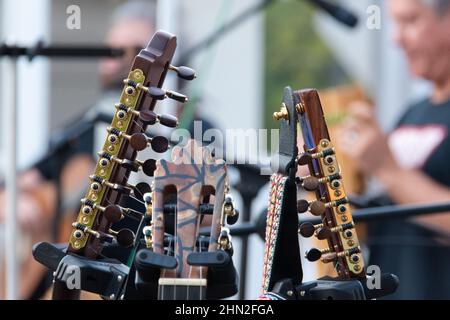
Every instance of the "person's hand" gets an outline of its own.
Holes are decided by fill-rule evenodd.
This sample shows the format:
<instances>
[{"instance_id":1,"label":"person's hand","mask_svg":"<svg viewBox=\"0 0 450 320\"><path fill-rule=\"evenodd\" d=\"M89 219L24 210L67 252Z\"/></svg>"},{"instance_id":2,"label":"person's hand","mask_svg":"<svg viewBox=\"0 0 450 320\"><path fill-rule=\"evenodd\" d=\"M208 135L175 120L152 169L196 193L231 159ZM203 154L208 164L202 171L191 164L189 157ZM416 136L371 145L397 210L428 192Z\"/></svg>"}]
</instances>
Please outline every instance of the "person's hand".
<instances>
[{"instance_id":1,"label":"person's hand","mask_svg":"<svg viewBox=\"0 0 450 320\"><path fill-rule=\"evenodd\" d=\"M349 106L349 116L344 122L339 132L337 141L339 149L353 159L356 167L367 176L376 176L383 172L394 170L398 167L389 148L386 135L381 130L375 118L372 107L364 102L355 102Z\"/></svg>"},{"instance_id":2,"label":"person's hand","mask_svg":"<svg viewBox=\"0 0 450 320\"><path fill-rule=\"evenodd\" d=\"M43 203L41 198L36 195L40 192L45 193L52 193L52 189L43 184L42 178L37 171L32 170L21 175L18 180L17 216L18 227L26 233L35 234L43 232L48 228L49 223L46 212L49 208ZM0 223L4 223L6 218L6 197L5 190L0 190Z\"/></svg>"}]
</instances>

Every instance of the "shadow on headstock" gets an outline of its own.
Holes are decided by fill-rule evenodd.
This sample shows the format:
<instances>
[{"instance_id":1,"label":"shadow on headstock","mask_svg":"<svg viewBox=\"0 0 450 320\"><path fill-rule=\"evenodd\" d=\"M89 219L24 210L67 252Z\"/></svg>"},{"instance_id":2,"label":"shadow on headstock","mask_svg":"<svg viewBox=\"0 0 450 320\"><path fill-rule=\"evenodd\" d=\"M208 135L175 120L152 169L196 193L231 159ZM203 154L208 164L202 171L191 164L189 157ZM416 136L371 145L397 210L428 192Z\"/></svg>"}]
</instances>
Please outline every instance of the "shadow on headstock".
<instances>
[{"instance_id":1,"label":"shadow on headstock","mask_svg":"<svg viewBox=\"0 0 450 320\"><path fill-rule=\"evenodd\" d=\"M153 195L144 197L147 204L147 215L151 217L151 224L146 227L144 231L147 248L137 252L135 263L140 277L158 287L158 300L196 300L222 298L236 294L236 276L231 257L234 252L226 223L231 224L236 222L238 215L229 192L226 164L223 160L215 160L208 148L201 148L191 139L185 147L175 146L172 151L172 161L159 160L154 175ZM210 237L198 234L202 226L210 226Z\"/></svg>"}]
</instances>

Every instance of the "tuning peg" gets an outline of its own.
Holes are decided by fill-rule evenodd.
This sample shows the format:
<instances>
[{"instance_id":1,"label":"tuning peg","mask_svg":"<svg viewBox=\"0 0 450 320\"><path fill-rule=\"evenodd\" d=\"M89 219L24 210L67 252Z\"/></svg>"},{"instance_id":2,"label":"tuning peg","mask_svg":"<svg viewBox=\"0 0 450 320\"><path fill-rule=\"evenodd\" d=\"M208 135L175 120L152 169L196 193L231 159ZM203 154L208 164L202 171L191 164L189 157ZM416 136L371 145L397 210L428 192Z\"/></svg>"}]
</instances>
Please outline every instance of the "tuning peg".
<instances>
[{"instance_id":1,"label":"tuning peg","mask_svg":"<svg viewBox=\"0 0 450 320\"><path fill-rule=\"evenodd\" d=\"M323 202L319 201L312 201L310 207L310 211L313 215L318 216L320 216L325 213L326 207L326 206Z\"/></svg>"},{"instance_id":2,"label":"tuning peg","mask_svg":"<svg viewBox=\"0 0 450 320\"><path fill-rule=\"evenodd\" d=\"M147 137L144 133L136 133L131 136L129 140L131 147L137 151L141 151L145 149L149 144L156 153L162 153L166 151L169 147L169 143L168 139L162 136L157 136L153 138L151 138Z\"/></svg>"},{"instance_id":3,"label":"tuning peg","mask_svg":"<svg viewBox=\"0 0 450 320\"><path fill-rule=\"evenodd\" d=\"M233 225L238 221L240 213L238 209L234 209L234 214L230 215L227 215L227 224L229 225Z\"/></svg>"},{"instance_id":4,"label":"tuning peg","mask_svg":"<svg viewBox=\"0 0 450 320\"><path fill-rule=\"evenodd\" d=\"M105 207L101 206L93 201L89 199L85 199L80 200L83 205L82 210L83 214L87 215L91 214L94 209L96 209L102 212L104 217L110 222L113 223L120 221L123 218L122 209L120 206L116 205L109 205Z\"/></svg>"},{"instance_id":5,"label":"tuning peg","mask_svg":"<svg viewBox=\"0 0 450 320\"><path fill-rule=\"evenodd\" d=\"M128 85L124 92L128 95L134 95L137 90L141 90L145 92L154 99L158 100L162 100L167 97L183 103L187 102L188 98L185 96L179 93L152 86L148 87L143 86L141 83L137 83L129 79L123 80L124 84Z\"/></svg>"},{"instance_id":6,"label":"tuning peg","mask_svg":"<svg viewBox=\"0 0 450 320\"><path fill-rule=\"evenodd\" d=\"M353 233L352 229L356 226L352 220L351 222L334 227L333 228L323 227L319 230L318 230L316 234L319 240L323 240L328 239L331 235L333 233L344 232L343 235L346 239L350 239L353 237Z\"/></svg>"},{"instance_id":7,"label":"tuning peg","mask_svg":"<svg viewBox=\"0 0 450 320\"><path fill-rule=\"evenodd\" d=\"M125 194L130 194L132 190L131 188L120 185L116 183L113 183L107 180L94 175L92 175L89 177L92 182L90 186L90 188L94 193L98 193L101 190L102 186L106 186L118 192Z\"/></svg>"},{"instance_id":8,"label":"tuning peg","mask_svg":"<svg viewBox=\"0 0 450 320\"><path fill-rule=\"evenodd\" d=\"M308 261L313 262L318 261L321 257L323 253L326 253L316 248L313 248L308 251L307 252L305 256Z\"/></svg>"},{"instance_id":9,"label":"tuning peg","mask_svg":"<svg viewBox=\"0 0 450 320\"><path fill-rule=\"evenodd\" d=\"M327 252L322 255L322 262L327 263L334 262L338 258L349 257L351 262L355 264L359 263L361 259L361 250L359 246L357 246L350 249L344 251L338 252Z\"/></svg>"},{"instance_id":10,"label":"tuning peg","mask_svg":"<svg viewBox=\"0 0 450 320\"><path fill-rule=\"evenodd\" d=\"M73 236L77 239L81 239L85 237L86 234L89 234L100 240L102 242L107 242L111 243L113 239L114 238L110 235L96 231L87 226L84 225L78 222L73 222L72 225L76 230L73 232Z\"/></svg>"},{"instance_id":11,"label":"tuning peg","mask_svg":"<svg viewBox=\"0 0 450 320\"><path fill-rule=\"evenodd\" d=\"M156 171L156 161L153 159L148 159L142 163L142 169L145 175L152 177L154 174L155 169Z\"/></svg>"},{"instance_id":12,"label":"tuning peg","mask_svg":"<svg viewBox=\"0 0 450 320\"><path fill-rule=\"evenodd\" d=\"M285 104L283 103L279 112L275 112L273 115L274 120L278 120L276 121L283 120L289 120L289 113L287 108Z\"/></svg>"},{"instance_id":13,"label":"tuning peg","mask_svg":"<svg viewBox=\"0 0 450 320\"><path fill-rule=\"evenodd\" d=\"M117 232L110 229L109 232L113 235L114 235L118 244L123 247L127 248L133 245L135 239L135 235L131 230L127 229L121 229L121 230Z\"/></svg>"},{"instance_id":14,"label":"tuning peg","mask_svg":"<svg viewBox=\"0 0 450 320\"><path fill-rule=\"evenodd\" d=\"M99 232L95 231L88 227L78 222L73 222L72 225L72 227L82 232L74 232L74 236L79 239L83 238L85 233L87 233L95 237L96 238L100 238L100 236L101 236Z\"/></svg>"},{"instance_id":15,"label":"tuning peg","mask_svg":"<svg viewBox=\"0 0 450 320\"><path fill-rule=\"evenodd\" d=\"M184 103L188 101L188 99L186 96L176 92L168 90L165 90L161 88L155 87L148 87L150 88L146 88L147 93L154 99L158 100L162 100L166 98L167 97L171 99L175 100L179 102Z\"/></svg>"},{"instance_id":16,"label":"tuning peg","mask_svg":"<svg viewBox=\"0 0 450 320\"><path fill-rule=\"evenodd\" d=\"M115 128L108 127L107 130L110 134L108 137L108 141L111 143L116 143L119 139L119 137L123 137L129 141L131 147L137 151L142 151L150 144L152 148L155 152L162 153L168 150L169 142L167 138L159 136L152 138L147 137L144 133L136 133L131 136ZM133 162L127 162L127 160L120 160L119 163L126 166L131 167L132 171L137 171L137 168L132 166ZM169 123L172 120L168 120ZM115 159L117 163L117 158L115 158ZM167 120L168 118L164 118ZM104 153L100 154L103 155Z\"/></svg>"},{"instance_id":17,"label":"tuning peg","mask_svg":"<svg viewBox=\"0 0 450 320\"><path fill-rule=\"evenodd\" d=\"M99 162L100 166L105 168L109 166L111 162L114 162L127 169L136 172L138 171L140 166L138 162L127 159L121 159L113 155L106 152L100 151L98 154L100 158L98 164Z\"/></svg>"},{"instance_id":18,"label":"tuning peg","mask_svg":"<svg viewBox=\"0 0 450 320\"><path fill-rule=\"evenodd\" d=\"M313 158L312 158L311 154L307 153L303 153L299 155L297 159L297 164L301 166L306 165L310 165L308 164L312 163Z\"/></svg>"},{"instance_id":19,"label":"tuning peg","mask_svg":"<svg viewBox=\"0 0 450 320\"><path fill-rule=\"evenodd\" d=\"M333 146L332 148L325 149L320 152L316 153L305 152L305 153L300 154L297 158L298 164L303 165L305 165L312 161L312 159L315 159L324 158L326 164L332 164L334 161L335 150Z\"/></svg>"},{"instance_id":20,"label":"tuning peg","mask_svg":"<svg viewBox=\"0 0 450 320\"><path fill-rule=\"evenodd\" d=\"M297 185L299 185L308 191L316 191L319 187L319 179L309 176L308 177L298 178L296 178Z\"/></svg>"},{"instance_id":21,"label":"tuning peg","mask_svg":"<svg viewBox=\"0 0 450 320\"><path fill-rule=\"evenodd\" d=\"M148 192L144 194L143 199L146 204L152 204L152 193L150 192Z\"/></svg>"},{"instance_id":22,"label":"tuning peg","mask_svg":"<svg viewBox=\"0 0 450 320\"><path fill-rule=\"evenodd\" d=\"M178 124L178 119L174 116L165 114L161 115L159 115L152 111L134 111L138 113L139 120L145 124L146 125L153 125L157 123L158 122L162 125L167 126L165 127L175 128Z\"/></svg>"},{"instance_id":23,"label":"tuning peg","mask_svg":"<svg viewBox=\"0 0 450 320\"><path fill-rule=\"evenodd\" d=\"M316 233L316 237L320 240L324 240L328 239L331 236L332 232L330 228L326 227L322 227L318 229Z\"/></svg>"},{"instance_id":24,"label":"tuning peg","mask_svg":"<svg viewBox=\"0 0 450 320\"><path fill-rule=\"evenodd\" d=\"M152 111L151 110L147 111L138 111L132 108L130 108L122 104L116 104L117 111L116 116L121 120L126 119L127 113L131 113L139 118L140 121L146 125L153 125L158 122L162 125L173 128L178 125L178 119L171 115L159 115Z\"/></svg>"},{"instance_id":25,"label":"tuning peg","mask_svg":"<svg viewBox=\"0 0 450 320\"><path fill-rule=\"evenodd\" d=\"M232 245L230 233L229 229L225 227L222 227L220 233L218 240L219 248L222 250L226 251L232 255L234 250Z\"/></svg>"},{"instance_id":26,"label":"tuning peg","mask_svg":"<svg viewBox=\"0 0 450 320\"><path fill-rule=\"evenodd\" d=\"M307 200L302 199L297 201L297 211L299 214L307 212L309 208L310 204Z\"/></svg>"},{"instance_id":27,"label":"tuning peg","mask_svg":"<svg viewBox=\"0 0 450 320\"><path fill-rule=\"evenodd\" d=\"M307 251L305 256L308 261L313 262L314 262L320 259L324 253L325 254L326 254L330 252L330 249L321 249L313 248L308 251Z\"/></svg>"},{"instance_id":28,"label":"tuning peg","mask_svg":"<svg viewBox=\"0 0 450 320\"><path fill-rule=\"evenodd\" d=\"M297 177L296 180L297 184L303 187L305 190L310 191L316 191L318 188L320 184L325 184L330 183L331 188L334 189L338 189L342 186L342 182L341 181L342 177L340 173L336 173L322 178L318 178L309 176L308 177L300 178Z\"/></svg>"},{"instance_id":29,"label":"tuning peg","mask_svg":"<svg viewBox=\"0 0 450 320\"><path fill-rule=\"evenodd\" d=\"M139 182L141 183L136 184L134 188L136 192L135 191L135 196L137 192L140 196L140 198L144 200L143 198L145 194L151 192L151 188L150 185L144 182Z\"/></svg>"},{"instance_id":30,"label":"tuning peg","mask_svg":"<svg viewBox=\"0 0 450 320\"><path fill-rule=\"evenodd\" d=\"M103 214L103 216L111 223L115 223L121 220L123 217L122 211L120 207L115 205L109 205L104 209Z\"/></svg>"},{"instance_id":31,"label":"tuning peg","mask_svg":"<svg viewBox=\"0 0 450 320\"><path fill-rule=\"evenodd\" d=\"M328 208L337 208L338 213L342 214L346 212L347 208L346 204L348 203L348 198L344 197L346 198L344 198L327 203L322 203L324 202L318 201L308 202L310 211L313 215L318 216L320 216L326 212L324 211ZM306 208L306 202L308 201L303 200L299 200L297 203L297 209L299 213L303 213L305 208Z\"/></svg>"},{"instance_id":32,"label":"tuning peg","mask_svg":"<svg viewBox=\"0 0 450 320\"><path fill-rule=\"evenodd\" d=\"M227 219L227 224L231 225L235 224L238 220L239 216L239 211L235 208L234 203L233 196L232 198L231 194L227 194L225 197L224 201L224 205L223 209Z\"/></svg>"},{"instance_id":33,"label":"tuning peg","mask_svg":"<svg viewBox=\"0 0 450 320\"><path fill-rule=\"evenodd\" d=\"M196 78L196 74L195 70L185 66L181 66L177 67L172 65L169 65L169 70L174 71L176 72L178 77L185 80L192 80Z\"/></svg>"},{"instance_id":34,"label":"tuning peg","mask_svg":"<svg viewBox=\"0 0 450 320\"><path fill-rule=\"evenodd\" d=\"M315 225L309 222L307 222L302 224L301 224L299 228L299 232L303 237L308 238L312 237L314 234L317 228Z\"/></svg>"}]
</instances>

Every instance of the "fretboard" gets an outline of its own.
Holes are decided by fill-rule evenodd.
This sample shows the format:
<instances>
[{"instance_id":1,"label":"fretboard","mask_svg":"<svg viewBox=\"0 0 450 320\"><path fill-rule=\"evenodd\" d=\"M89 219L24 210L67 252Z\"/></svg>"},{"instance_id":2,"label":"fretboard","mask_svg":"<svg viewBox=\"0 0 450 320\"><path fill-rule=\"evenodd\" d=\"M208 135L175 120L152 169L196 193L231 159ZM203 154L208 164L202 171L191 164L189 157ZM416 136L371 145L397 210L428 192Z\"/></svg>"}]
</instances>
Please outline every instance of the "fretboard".
<instances>
[{"instance_id":1,"label":"fretboard","mask_svg":"<svg viewBox=\"0 0 450 320\"><path fill-rule=\"evenodd\" d=\"M158 295L158 300L202 300L206 299L206 291L207 279L192 279L170 278L159 278Z\"/></svg>"}]
</instances>

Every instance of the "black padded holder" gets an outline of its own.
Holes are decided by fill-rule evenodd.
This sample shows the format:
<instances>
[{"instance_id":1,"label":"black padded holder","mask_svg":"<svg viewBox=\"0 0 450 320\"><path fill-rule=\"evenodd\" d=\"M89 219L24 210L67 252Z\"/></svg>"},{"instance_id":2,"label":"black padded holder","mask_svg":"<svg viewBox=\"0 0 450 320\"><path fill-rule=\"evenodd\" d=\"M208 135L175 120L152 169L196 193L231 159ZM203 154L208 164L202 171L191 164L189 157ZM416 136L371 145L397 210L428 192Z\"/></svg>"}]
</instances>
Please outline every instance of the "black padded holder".
<instances>
[{"instance_id":1,"label":"black padded holder","mask_svg":"<svg viewBox=\"0 0 450 320\"><path fill-rule=\"evenodd\" d=\"M275 284L270 293L274 294L282 299L289 300L364 300L380 298L386 296L395 292L399 284L399 280L395 275L389 274L382 274L380 280L381 284L379 289L369 289L366 280L343 280L335 278L327 277L322 278L315 281L306 282L299 285L294 285L292 279L282 279Z\"/></svg>"},{"instance_id":2,"label":"black padded holder","mask_svg":"<svg viewBox=\"0 0 450 320\"><path fill-rule=\"evenodd\" d=\"M221 299L232 296L238 292L238 276L232 260L227 252L222 251L218 252L220 257L217 261L218 254L214 253L211 255L202 255L190 254L191 258L188 258L188 262L192 262L193 264L208 267L208 271L206 295L206 299L211 300ZM135 286L135 291L129 290L130 293L125 295L127 299L157 299L158 283L160 275L160 270L166 266L173 267L173 261L177 262L174 257L154 253L147 249L141 249L136 256L134 266L136 267ZM144 257L141 255L145 253Z\"/></svg>"},{"instance_id":3,"label":"black padded holder","mask_svg":"<svg viewBox=\"0 0 450 320\"><path fill-rule=\"evenodd\" d=\"M187 263L192 266L196 266L221 267L225 267L229 265L231 258L229 254L225 252L220 250L221 251L205 252L194 252L190 253L187 257Z\"/></svg>"},{"instance_id":4,"label":"black padded holder","mask_svg":"<svg viewBox=\"0 0 450 320\"><path fill-rule=\"evenodd\" d=\"M116 259L107 258L96 260L92 260L72 253L66 254L64 245L59 246L43 242L36 244L33 248L33 255L36 260L54 272L54 278L55 280L66 284L72 280L75 274L79 274L78 288L74 288L98 294L111 299L118 299L121 291L129 272L129 268Z\"/></svg>"},{"instance_id":5,"label":"black padded holder","mask_svg":"<svg viewBox=\"0 0 450 320\"><path fill-rule=\"evenodd\" d=\"M366 300L363 286L361 282L357 280L348 280L344 281L320 279L316 281L307 282L296 288L297 294L299 300Z\"/></svg>"}]
</instances>

